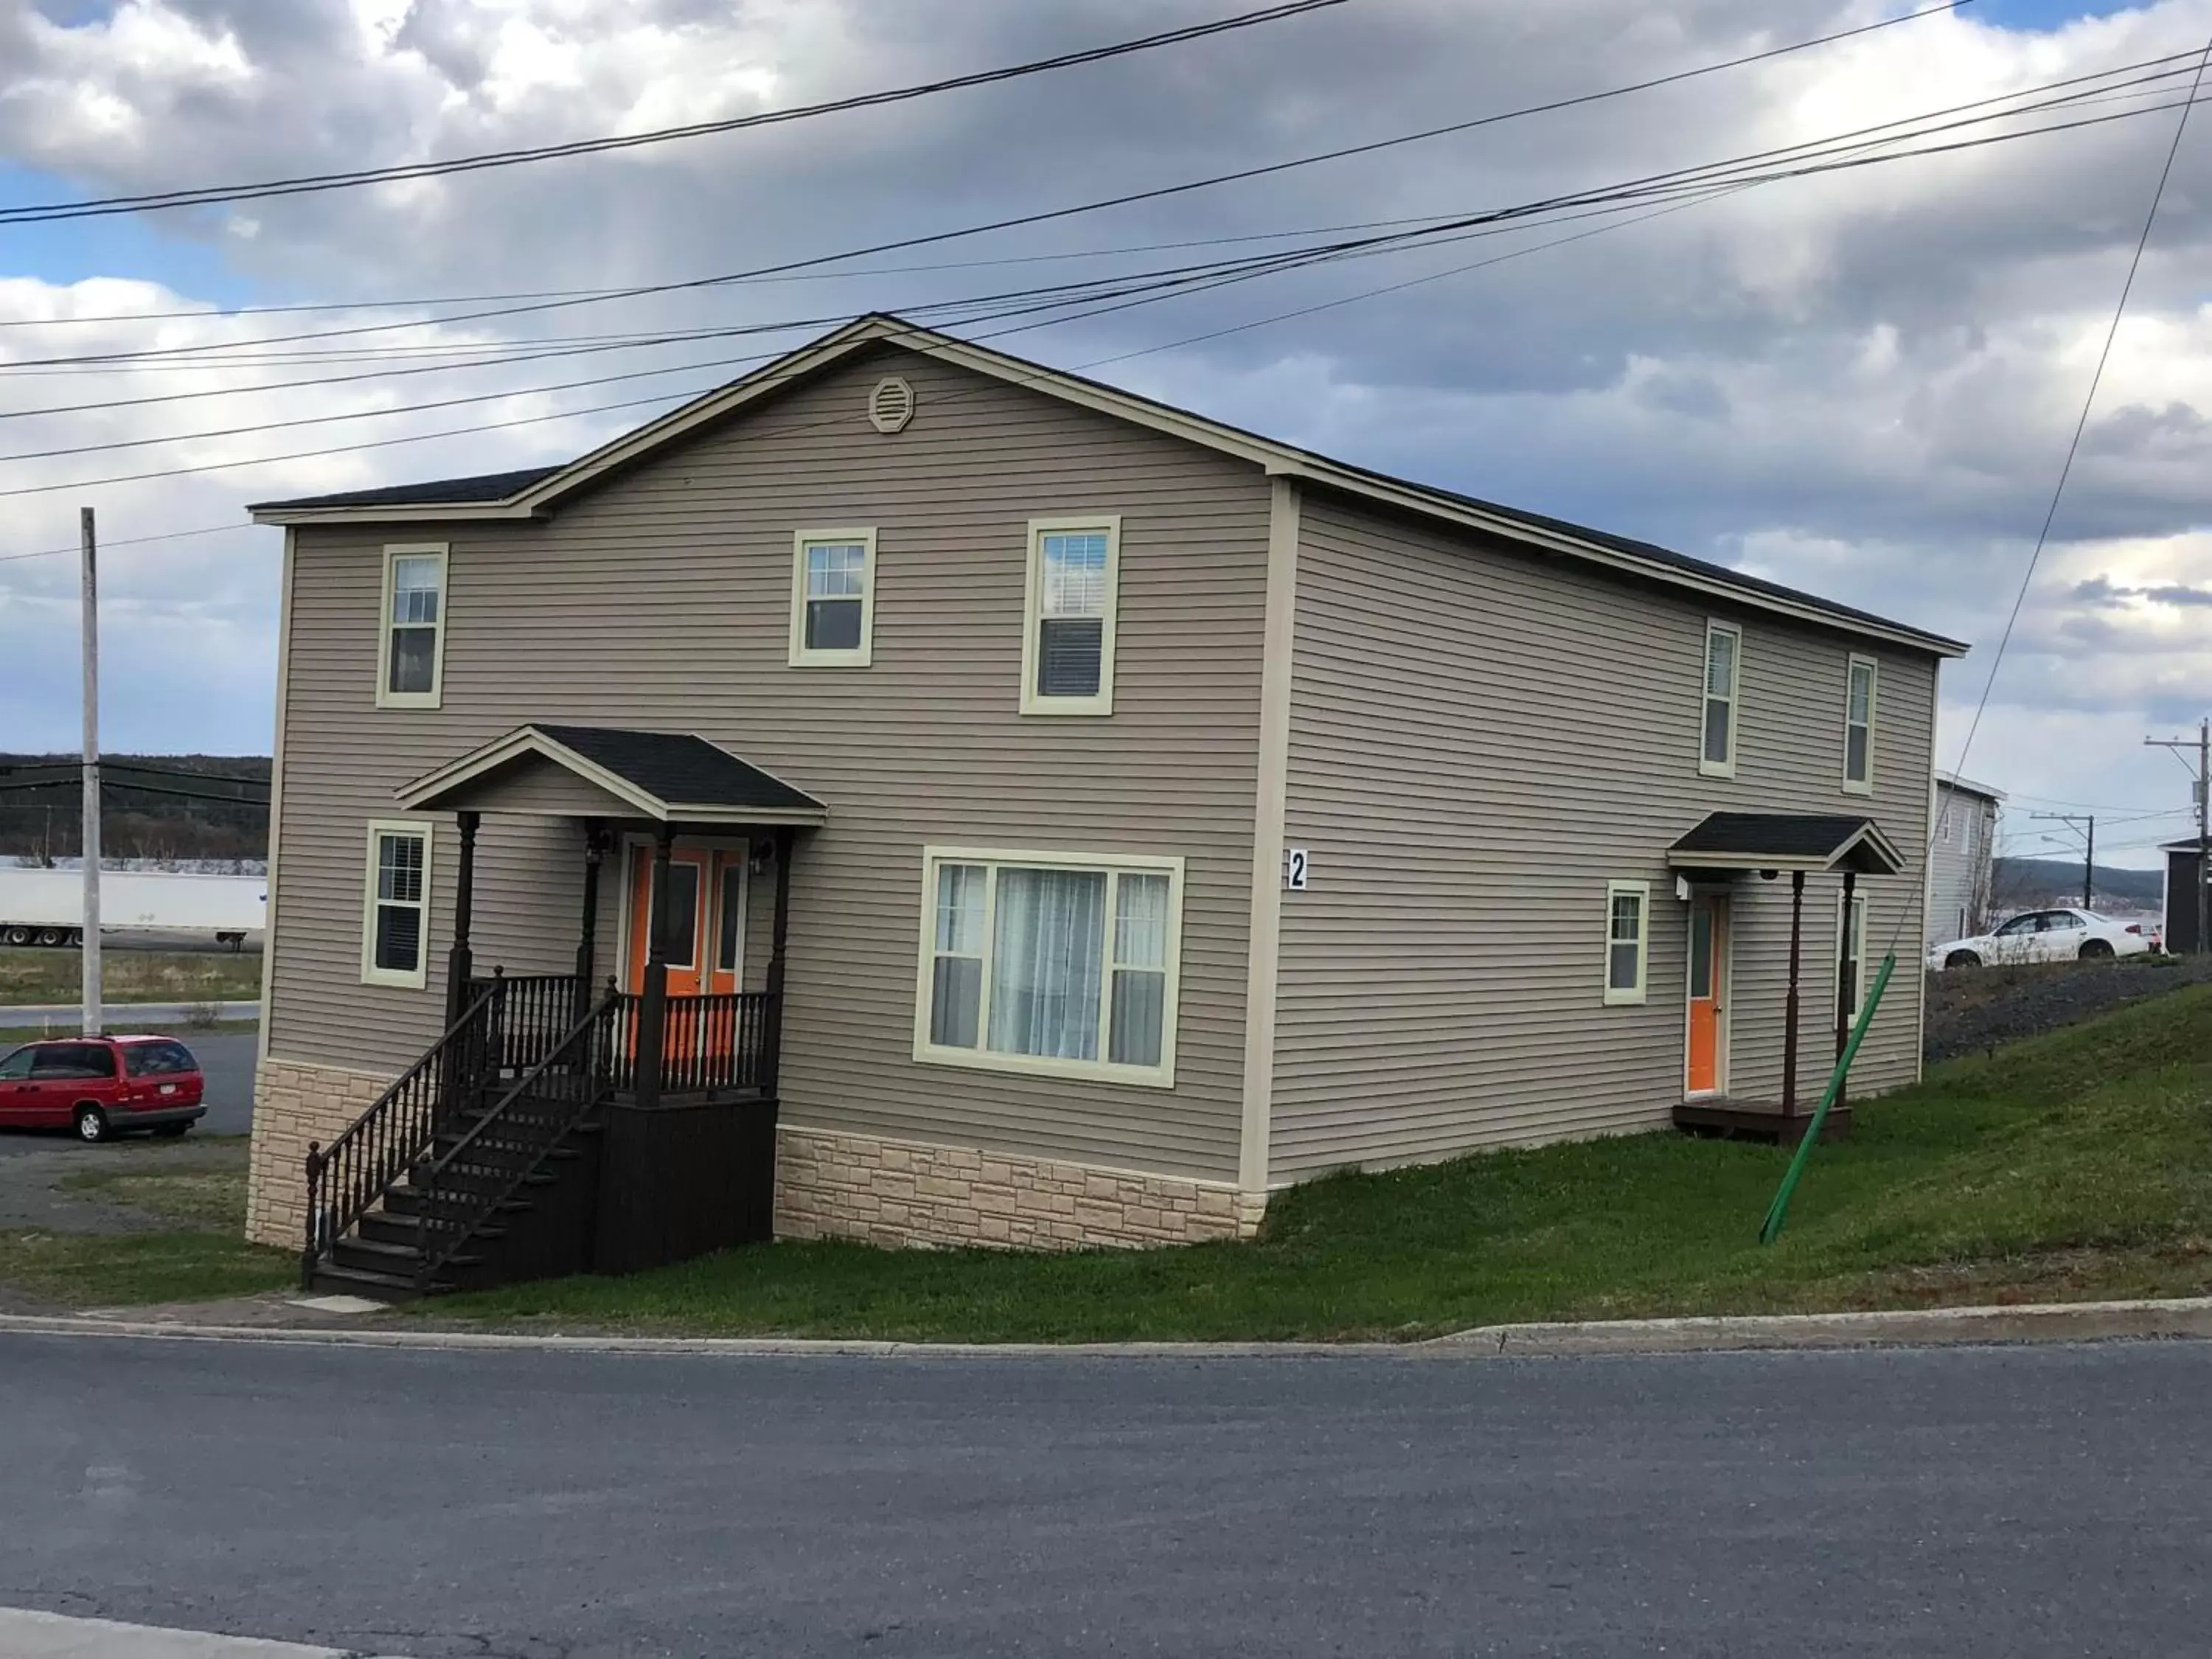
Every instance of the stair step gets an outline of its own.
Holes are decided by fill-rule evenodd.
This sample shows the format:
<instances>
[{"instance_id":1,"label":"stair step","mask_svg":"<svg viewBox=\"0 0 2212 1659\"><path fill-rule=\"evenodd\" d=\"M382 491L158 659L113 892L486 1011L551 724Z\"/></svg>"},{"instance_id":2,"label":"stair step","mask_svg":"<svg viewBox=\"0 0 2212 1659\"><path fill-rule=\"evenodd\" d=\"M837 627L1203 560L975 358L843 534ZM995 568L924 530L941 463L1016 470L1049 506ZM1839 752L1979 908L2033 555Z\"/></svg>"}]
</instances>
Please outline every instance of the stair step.
<instances>
[{"instance_id":1,"label":"stair step","mask_svg":"<svg viewBox=\"0 0 2212 1659\"><path fill-rule=\"evenodd\" d=\"M422 1189L407 1182L394 1185L385 1195L382 1211L376 1212L394 1218L420 1218L426 1211L431 1200ZM493 1206L490 1213L503 1215L526 1213L536 1207L527 1200L511 1196ZM481 1194L468 1194L472 1200ZM532 1185L542 1185L545 1182L532 1182Z\"/></svg>"},{"instance_id":2,"label":"stair step","mask_svg":"<svg viewBox=\"0 0 2212 1659\"><path fill-rule=\"evenodd\" d=\"M452 1289L450 1282L438 1279L419 1289L411 1275L403 1276L380 1271L348 1267L332 1262L318 1263L313 1273L313 1288L319 1292L352 1294L386 1303L399 1303L415 1299L426 1290L433 1293Z\"/></svg>"},{"instance_id":3,"label":"stair step","mask_svg":"<svg viewBox=\"0 0 2212 1659\"><path fill-rule=\"evenodd\" d=\"M362 1217L359 1225L359 1237L365 1241L419 1250L423 1247L424 1224L429 1218L426 1211L416 1208L398 1212L388 1209L371 1212ZM469 1236L472 1240L495 1240L506 1237L510 1229L496 1223L486 1222L470 1228ZM495 1206L495 1212L504 1215L519 1206L505 1205Z\"/></svg>"},{"instance_id":4,"label":"stair step","mask_svg":"<svg viewBox=\"0 0 2212 1659\"><path fill-rule=\"evenodd\" d=\"M334 1264L354 1269L410 1276L422 1264L425 1252L419 1244L402 1244L361 1237L349 1237L337 1241L331 1252ZM463 1252L447 1258L452 1266L473 1266L483 1258Z\"/></svg>"}]
</instances>

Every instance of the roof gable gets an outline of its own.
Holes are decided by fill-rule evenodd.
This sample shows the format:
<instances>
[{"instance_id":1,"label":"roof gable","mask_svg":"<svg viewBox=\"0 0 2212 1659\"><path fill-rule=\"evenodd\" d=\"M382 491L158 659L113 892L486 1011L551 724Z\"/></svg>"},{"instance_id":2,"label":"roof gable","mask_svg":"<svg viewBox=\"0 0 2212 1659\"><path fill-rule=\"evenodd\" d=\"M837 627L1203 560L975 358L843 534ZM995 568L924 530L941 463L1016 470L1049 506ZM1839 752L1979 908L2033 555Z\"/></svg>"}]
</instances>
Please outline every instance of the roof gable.
<instances>
[{"instance_id":1,"label":"roof gable","mask_svg":"<svg viewBox=\"0 0 2212 1659\"><path fill-rule=\"evenodd\" d=\"M1066 372L1053 369L886 315L872 313L616 439L564 466L434 483L258 504L249 508L257 522L292 525L326 522L398 524L432 520L527 519L549 515L566 500L643 458L811 378L857 353L889 346L924 355L1164 433L1255 465L1269 475L1291 477L1658 582L1944 656L1963 655L1966 645L1662 547L1351 465ZM507 478L516 481L506 494L493 498L487 492Z\"/></svg>"}]
</instances>

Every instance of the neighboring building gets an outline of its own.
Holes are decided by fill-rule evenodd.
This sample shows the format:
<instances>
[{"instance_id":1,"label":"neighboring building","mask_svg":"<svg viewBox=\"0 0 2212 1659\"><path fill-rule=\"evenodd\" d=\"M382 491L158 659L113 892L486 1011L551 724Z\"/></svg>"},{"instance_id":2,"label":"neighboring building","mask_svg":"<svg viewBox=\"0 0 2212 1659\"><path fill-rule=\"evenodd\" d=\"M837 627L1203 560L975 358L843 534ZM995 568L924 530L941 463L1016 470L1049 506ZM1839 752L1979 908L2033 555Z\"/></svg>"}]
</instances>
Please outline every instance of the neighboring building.
<instances>
[{"instance_id":1,"label":"neighboring building","mask_svg":"<svg viewBox=\"0 0 2212 1659\"><path fill-rule=\"evenodd\" d=\"M1929 899L1923 948L1983 933L1993 922L1992 882L2002 793L1950 774L1937 774L1935 783L1936 825L1929 875Z\"/></svg>"},{"instance_id":2,"label":"neighboring building","mask_svg":"<svg viewBox=\"0 0 2212 1659\"><path fill-rule=\"evenodd\" d=\"M2161 849L2165 859L2165 883L2161 904L2163 949L2173 954L2193 954L2205 947L2199 935L2197 889L2203 876L2204 862L2197 837L2166 843Z\"/></svg>"},{"instance_id":3,"label":"neighboring building","mask_svg":"<svg viewBox=\"0 0 2212 1659\"><path fill-rule=\"evenodd\" d=\"M764 1231L770 1146L775 1230L902 1243L1136 1243L1247 1235L1275 1188L1328 1170L1667 1125L1686 1103L1762 1113L1814 1098L1831 1065L1837 1002L1855 1006L1890 940L1921 939L1936 672L1954 642L1662 549L1374 474L898 321L868 317L567 467L259 506L258 520L287 526L273 904L248 1230L298 1243L308 1210L301 1156L388 1096L318 1177L318 1205L341 1235L425 1157L459 1180L473 1157L431 1086L494 1054L490 1096L533 1067L571 1092L491 1133L544 1184L547 1139L606 1111L599 1224L729 1203L745 1217L594 1255L624 1265ZM1918 1075L1921 982L1895 978L1857 1062L1860 1093ZM498 994L528 1012L392 1084L492 993L475 980L489 963L530 977ZM1794 1078L1784 1079L1794 889L1801 899L1803 1014ZM574 1035L578 975L622 980L599 1038ZM404 1215L373 1226L398 1258L423 1224ZM749 1128L672 1112L750 1101ZM750 1185L718 1186L739 1142Z\"/></svg>"}]
</instances>

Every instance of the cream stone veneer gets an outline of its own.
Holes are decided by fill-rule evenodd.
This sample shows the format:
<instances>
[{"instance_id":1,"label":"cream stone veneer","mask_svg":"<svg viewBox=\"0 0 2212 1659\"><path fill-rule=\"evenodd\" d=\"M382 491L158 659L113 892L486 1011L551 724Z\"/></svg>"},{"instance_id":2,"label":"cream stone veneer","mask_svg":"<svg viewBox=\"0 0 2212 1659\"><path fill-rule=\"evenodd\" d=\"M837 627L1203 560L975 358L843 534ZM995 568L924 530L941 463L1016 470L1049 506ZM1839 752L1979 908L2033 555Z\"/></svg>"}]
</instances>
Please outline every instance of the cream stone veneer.
<instances>
[{"instance_id":1,"label":"cream stone veneer","mask_svg":"<svg viewBox=\"0 0 2212 1659\"><path fill-rule=\"evenodd\" d=\"M1232 1185L787 1126L779 1130L775 1226L780 1237L855 1239L883 1246L977 1246L1048 1250L1181 1244L1249 1237L1256 1232L1265 1208L1265 1194L1241 1193ZM295 1249L301 1244L306 1220L304 1163L310 1141L328 1145L389 1086L390 1078L271 1058L258 1068L250 1164L246 1234L254 1242Z\"/></svg>"}]
</instances>

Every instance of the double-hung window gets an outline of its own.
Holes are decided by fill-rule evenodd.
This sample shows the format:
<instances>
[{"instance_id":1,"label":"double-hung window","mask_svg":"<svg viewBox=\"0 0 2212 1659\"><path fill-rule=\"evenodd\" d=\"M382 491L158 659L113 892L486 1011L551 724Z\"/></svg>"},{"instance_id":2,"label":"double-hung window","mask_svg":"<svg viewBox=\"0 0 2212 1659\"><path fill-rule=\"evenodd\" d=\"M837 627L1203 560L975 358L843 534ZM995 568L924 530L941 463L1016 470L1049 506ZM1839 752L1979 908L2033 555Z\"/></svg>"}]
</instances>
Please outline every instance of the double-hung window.
<instances>
[{"instance_id":1,"label":"double-hung window","mask_svg":"<svg viewBox=\"0 0 2212 1659\"><path fill-rule=\"evenodd\" d=\"M1120 529L1118 515L1087 519L1032 520L1030 526L1020 712L1028 714L1105 715L1112 712Z\"/></svg>"},{"instance_id":2,"label":"double-hung window","mask_svg":"<svg viewBox=\"0 0 2212 1659\"><path fill-rule=\"evenodd\" d=\"M368 864L364 898L362 975L363 982L420 988L426 983L428 935L428 921L432 834L430 824L417 820L373 821L368 827Z\"/></svg>"},{"instance_id":3,"label":"double-hung window","mask_svg":"<svg viewBox=\"0 0 2212 1659\"><path fill-rule=\"evenodd\" d=\"M872 659L872 602L876 560L876 532L871 529L801 532L795 540L793 612L791 618L789 665L795 666L866 667Z\"/></svg>"},{"instance_id":4,"label":"double-hung window","mask_svg":"<svg viewBox=\"0 0 2212 1659\"><path fill-rule=\"evenodd\" d=\"M1179 859L1090 856L931 848L924 852L923 936L915 1049L918 1060L987 1068L1087 1076L1157 1086L1172 1086L1183 869Z\"/></svg>"},{"instance_id":5,"label":"double-hung window","mask_svg":"<svg viewBox=\"0 0 2212 1659\"><path fill-rule=\"evenodd\" d=\"M1873 740L1876 704L1877 665L1873 659L1853 654L1848 660L1844 745L1844 788L1853 793L1871 793L1873 785Z\"/></svg>"},{"instance_id":6,"label":"double-hung window","mask_svg":"<svg viewBox=\"0 0 2212 1659\"><path fill-rule=\"evenodd\" d=\"M1604 1002L1608 1005L1641 1004L1645 1002L1649 953L1648 921L1650 884L1638 881L1613 881L1607 884L1607 916Z\"/></svg>"},{"instance_id":7,"label":"double-hung window","mask_svg":"<svg viewBox=\"0 0 2212 1659\"><path fill-rule=\"evenodd\" d=\"M1735 773L1741 678L1741 631L1734 625L1716 621L1708 623L1705 639L1699 770L1706 775L1733 776Z\"/></svg>"},{"instance_id":8,"label":"double-hung window","mask_svg":"<svg viewBox=\"0 0 2212 1659\"><path fill-rule=\"evenodd\" d=\"M377 704L383 707L435 708L441 704L448 550L445 544L388 546L385 548Z\"/></svg>"}]
</instances>

